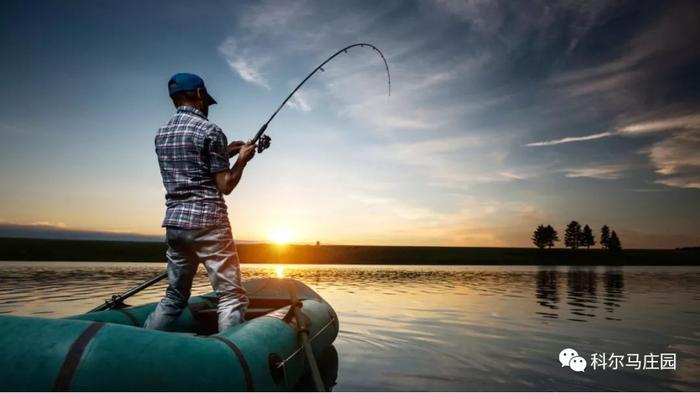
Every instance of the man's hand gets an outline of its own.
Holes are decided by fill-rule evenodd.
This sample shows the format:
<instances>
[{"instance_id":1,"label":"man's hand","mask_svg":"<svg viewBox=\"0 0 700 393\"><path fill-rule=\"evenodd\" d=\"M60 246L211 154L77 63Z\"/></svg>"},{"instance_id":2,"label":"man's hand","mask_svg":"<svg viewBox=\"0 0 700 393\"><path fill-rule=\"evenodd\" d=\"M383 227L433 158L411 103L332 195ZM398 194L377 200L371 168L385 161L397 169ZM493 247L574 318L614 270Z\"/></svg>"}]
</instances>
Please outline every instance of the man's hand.
<instances>
[{"instance_id":1,"label":"man's hand","mask_svg":"<svg viewBox=\"0 0 700 393\"><path fill-rule=\"evenodd\" d=\"M240 145L237 152L238 154L238 158L231 169L216 173L215 180L217 189L222 193L226 195L230 194L239 182L242 176L243 170L248 162L254 157L256 150L256 144L248 142Z\"/></svg>"},{"instance_id":2,"label":"man's hand","mask_svg":"<svg viewBox=\"0 0 700 393\"><path fill-rule=\"evenodd\" d=\"M254 144L249 142L244 144L240 147L238 152L239 156L238 160L244 162L242 163L246 163L249 161L254 157L256 150L256 144Z\"/></svg>"},{"instance_id":3,"label":"man's hand","mask_svg":"<svg viewBox=\"0 0 700 393\"><path fill-rule=\"evenodd\" d=\"M239 153L240 149L245 145L245 142L241 141L235 141L230 143L227 147L227 152L228 150L229 157L232 157Z\"/></svg>"}]
</instances>

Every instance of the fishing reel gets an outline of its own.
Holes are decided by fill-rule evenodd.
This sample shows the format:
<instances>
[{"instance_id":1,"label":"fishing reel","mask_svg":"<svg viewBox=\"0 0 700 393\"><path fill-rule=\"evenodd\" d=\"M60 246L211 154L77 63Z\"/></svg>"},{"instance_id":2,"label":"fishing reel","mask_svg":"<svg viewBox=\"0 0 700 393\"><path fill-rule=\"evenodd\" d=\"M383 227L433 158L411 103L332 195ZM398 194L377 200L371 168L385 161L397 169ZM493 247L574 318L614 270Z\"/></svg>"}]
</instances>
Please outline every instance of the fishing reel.
<instances>
[{"instance_id":1,"label":"fishing reel","mask_svg":"<svg viewBox=\"0 0 700 393\"><path fill-rule=\"evenodd\" d=\"M271 139L268 135L264 134L262 135L261 135L257 143L257 153L261 153L265 150L270 147Z\"/></svg>"}]
</instances>

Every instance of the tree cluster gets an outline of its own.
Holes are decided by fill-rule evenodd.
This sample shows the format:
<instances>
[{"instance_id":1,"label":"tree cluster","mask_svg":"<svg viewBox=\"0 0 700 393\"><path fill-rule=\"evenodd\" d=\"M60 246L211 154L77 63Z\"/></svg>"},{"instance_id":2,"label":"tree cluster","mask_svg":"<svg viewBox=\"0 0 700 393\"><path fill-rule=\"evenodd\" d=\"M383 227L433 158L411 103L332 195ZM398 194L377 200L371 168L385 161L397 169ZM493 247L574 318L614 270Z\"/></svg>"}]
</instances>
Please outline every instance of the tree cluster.
<instances>
[{"instance_id":1,"label":"tree cluster","mask_svg":"<svg viewBox=\"0 0 700 393\"><path fill-rule=\"evenodd\" d=\"M610 228L605 224L601 229L601 239L600 241L601 247L610 251L622 251L621 243L618 236L614 230L610 233Z\"/></svg>"},{"instance_id":2,"label":"tree cluster","mask_svg":"<svg viewBox=\"0 0 700 393\"><path fill-rule=\"evenodd\" d=\"M581 226L575 219L566 226L564 234L564 242L565 246L572 249L576 249L584 247L589 248L595 245L596 241L592 229L587 225ZM553 247L555 242L559 242L558 233L551 225L539 225L534 231L531 239L534 245L541 249ZM605 225L601 229L600 243L602 248L611 251L622 251L621 243L618 236L614 230L611 232L609 226Z\"/></svg>"}]
</instances>

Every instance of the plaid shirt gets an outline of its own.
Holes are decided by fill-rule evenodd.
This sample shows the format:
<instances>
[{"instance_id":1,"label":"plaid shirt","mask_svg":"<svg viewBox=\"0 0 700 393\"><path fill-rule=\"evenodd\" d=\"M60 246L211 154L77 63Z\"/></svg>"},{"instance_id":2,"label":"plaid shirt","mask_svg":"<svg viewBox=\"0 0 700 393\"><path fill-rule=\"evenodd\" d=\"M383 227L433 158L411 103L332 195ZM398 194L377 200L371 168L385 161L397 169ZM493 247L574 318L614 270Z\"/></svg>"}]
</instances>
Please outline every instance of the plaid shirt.
<instances>
[{"instance_id":1,"label":"plaid shirt","mask_svg":"<svg viewBox=\"0 0 700 393\"><path fill-rule=\"evenodd\" d=\"M160 127L155 138L155 148L166 193L166 213L162 226L195 229L224 225L229 225L226 205L222 195L216 187L214 174L229 169L229 156L227 150L227 138L218 126L210 122L200 110L186 106L177 107L177 112L164 126Z\"/></svg>"}]
</instances>

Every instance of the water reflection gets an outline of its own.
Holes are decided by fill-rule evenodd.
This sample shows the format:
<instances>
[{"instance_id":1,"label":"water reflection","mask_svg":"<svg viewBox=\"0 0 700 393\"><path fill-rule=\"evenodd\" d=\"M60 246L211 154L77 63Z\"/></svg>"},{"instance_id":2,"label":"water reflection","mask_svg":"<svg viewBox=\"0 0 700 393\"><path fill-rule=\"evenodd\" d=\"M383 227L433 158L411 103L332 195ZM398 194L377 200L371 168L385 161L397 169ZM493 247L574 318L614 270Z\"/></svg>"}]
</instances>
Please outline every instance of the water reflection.
<instances>
[{"instance_id":1,"label":"water reflection","mask_svg":"<svg viewBox=\"0 0 700 393\"><path fill-rule=\"evenodd\" d=\"M535 294L537 302L542 308L535 312L543 318L557 319L563 317L575 322L584 322L597 317L598 306L598 285L601 280L604 288L602 303L605 307L605 313L604 318L608 320L621 321L619 317L613 315L624 301L624 279L621 268L606 267L602 274L598 272L595 267L570 267L566 273L550 267L540 267L537 272ZM562 309L559 304L560 300L560 275L566 275L566 304L568 308Z\"/></svg>"},{"instance_id":2,"label":"water reflection","mask_svg":"<svg viewBox=\"0 0 700 393\"><path fill-rule=\"evenodd\" d=\"M691 267L668 268L535 266L471 266L243 265L243 278L284 276L301 280L321 294L338 312L340 323L336 360L328 359L331 375L337 384L333 390L369 391L384 390L414 391L489 390L507 391L596 390L700 390L700 269ZM45 317L61 317L87 311L111 295L140 283L162 271L164 264L113 263L0 263L0 314L33 315ZM557 365L556 354L567 345L585 351L609 349L617 353L658 352L678 352L680 368L676 373L631 373L605 374L590 372L573 374ZM131 305L156 301L162 296L165 284L161 283L131 298ZM198 294L212 291L203 268L199 270L192 293Z\"/></svg>"},{"instance_id":3,"label":"water reflection","mask_svg":"<svg viewBox=\"0 0 700 393\"><path fill-rule=\"evenodd\" d=\"M546 318L558 318L557 310L559 309L558 278L558 272L555 270L545 269L541 269L537 272L536 293L537 303L549 310L545 311L537 311L538 314Z\"/></svg>"},{"instance_id":4,"label":"water reflection","mask_svg":"<svg viewBox=\"0 0 700 393\"><path fill-rule=\"evenodd\" d=\"M332 345L326 350L316 359L318 364L323 385L329 392L333 390L337 383L339 367L339 355L334 345ZM295 388L296 391L303 391L310 392L315 391L316 388L312 376L307 373L301 380Z\"/></svg>"},{"instance_id":5,"label":"water reflection","mask_svg":"<svg viewBox=\"0 0 700 393\"><path fill-rule=\"evenodd\" d=\"M605 305L606 315L606 319L611 320L620 321L621 319L612 315L615 311L624 301L624 277L621 269L608 267L604 273L604 281L605 295L603 303Z\"/></svg>"},{"instance_id":6,"label":"water reflection","mask_svg":"<svg viewBox=\"0 0 700 393\"><path fill-rule=\"evenodd\" d=\"M597 309L596 276L593 270L589 268L588 269L570 268L567 276L568 292L568 302L570 313L574 315L568 318L570 320L580 322L585 322L587 318L591 318L595 317L595 309Z\"/></svg>"}]
</instances>

